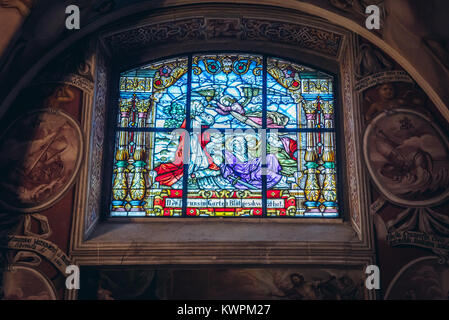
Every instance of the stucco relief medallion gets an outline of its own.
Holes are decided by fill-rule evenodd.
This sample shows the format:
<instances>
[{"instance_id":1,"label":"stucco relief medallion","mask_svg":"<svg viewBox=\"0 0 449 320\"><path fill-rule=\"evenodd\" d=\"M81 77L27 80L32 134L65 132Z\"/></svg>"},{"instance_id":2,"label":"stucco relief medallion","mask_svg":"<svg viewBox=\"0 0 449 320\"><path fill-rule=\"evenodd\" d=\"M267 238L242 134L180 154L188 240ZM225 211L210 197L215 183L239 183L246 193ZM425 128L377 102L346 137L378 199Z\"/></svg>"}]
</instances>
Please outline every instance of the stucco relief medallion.
<instances>
[{"instance_id":1,"label":"stucco relief medallion","mask_svg":"<svg viewBox=\"0 0 449 320\"><path fill-rule=\"evenodd\" d=\"M16 119L6 131L0 139L0 152L3 156L0 161L0 168L3 177L0 181L0 201L6 208L21 212L34 212L48 208L61 198L73 183L81 163L83 144L82 132L76 120L62 110L47 109L29 112Z\"/></svg>"},{"instance_id":2,"label":"stucco relief medallion","mask_svg":"<svg viewBox=\"0 0 449 320\"><path fill-rule=\"evenodd\" d=\"M384 300L445 300L449 299L449 282L446 280L449 279L449 267L439 257L433 256L425 256L414 260L403 266L390 283L385 293Z\"/></svg>"},{"instance_id":3,"label":"stucco relief medallion","mask_svg":"<svg viewBox=\"0 0 449 320\"><path fill-rule=\"evenodd\" d=\"M12 265L9 270L6 271L4 275L4 300L56 300L57 298L55 287L51 281L41 272L33 268L22 265Z\"/></svg>"},{"instance_id":4,"label":"stucco relief medallion","mask_svg":"<svg viewBox=\"0 0 449 320\"><path fill-rule=\"evenodd\" d=\"M367 127L364 135L363 146L364 157L370 174L376 186L389 201L396 204L415 207L428 207L438 204L449 196L449 144L447 139L439 128L426 116L413 110L401 109L396 109L381 113L375 117Z\"/></svg>"}]
</instances>

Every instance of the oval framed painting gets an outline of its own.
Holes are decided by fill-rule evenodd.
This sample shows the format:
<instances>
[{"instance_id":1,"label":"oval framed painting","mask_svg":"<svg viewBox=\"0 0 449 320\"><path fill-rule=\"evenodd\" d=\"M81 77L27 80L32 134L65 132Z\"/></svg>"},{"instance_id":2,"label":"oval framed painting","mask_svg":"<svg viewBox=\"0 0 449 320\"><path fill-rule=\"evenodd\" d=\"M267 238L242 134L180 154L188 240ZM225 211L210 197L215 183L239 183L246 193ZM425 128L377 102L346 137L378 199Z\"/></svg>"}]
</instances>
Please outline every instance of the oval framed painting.
<instances>
[{"instance_id":1,"label":"oval framed painting","mask_svg":"<svg viewBox=\"0 0 449 320\"><path fill-rule=\"evenodd\" d=\"M83 149L83 136L79 125L76 120L63 111L50 109L32 111L17 118L8 128L0 139L0 169L3 174L3 178L0 182L0 201L6 208L21 212L34 212L47 209L60 199L71 186L74 181L81 164Z\"/></svg>"},{"instance_id":2,"label":"oval framed painting","mask_svg":"<svg viewBox=\"0 0 449 320\"><path fill-rule=\"evenodd\" d=\"M436 205L446 199L449 195L449 142L437 125L424 115L416 111L405 109L397 109L378 114L366 128L363 141L364 158L370 174L377 188L388 200L395 204L416 207L424 207Z\"/></svg>"},{"instance_id":3,"label":"oval framed painting","mask_svg":"<svg viewBox=\"0 0 449 320\"><path fill-rule=\"evenodd\" d=\"M21 264L11 265L9 269L4 274L4 300L57 300L56 290L52 282L46 275L35 269Z\"/></svg>"},{"instance_id":4,"label":"oval framed painting","mask_svg":"<svg viewBox=\"0 0 449 320\"><path fill-rule=\"evenodd\" d=\"M449 267L439 256L424 256L411 261L401 268L390 283L385 293L384 300L447 300L449 296Z\"/></svg>"}]
</instances>

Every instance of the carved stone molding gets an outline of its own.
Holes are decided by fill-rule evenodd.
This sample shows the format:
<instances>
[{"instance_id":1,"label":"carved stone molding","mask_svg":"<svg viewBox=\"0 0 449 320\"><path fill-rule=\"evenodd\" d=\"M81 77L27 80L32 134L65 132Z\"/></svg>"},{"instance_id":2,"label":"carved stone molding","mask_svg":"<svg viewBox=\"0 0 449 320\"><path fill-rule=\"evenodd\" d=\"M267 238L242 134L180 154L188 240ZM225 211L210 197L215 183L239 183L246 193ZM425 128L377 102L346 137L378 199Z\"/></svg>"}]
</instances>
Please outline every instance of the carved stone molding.
<instances>
[{"instance_id":1,"label":"carved stone molding","mask_svg":"<svg viewBox=\"0 0 449 320\"><path fill-rule=\"evenodd\" d=\"M343 111L345 124L344 128L346 156L346 168L348 183L348 195L349 199L351 216L350 218L354 227L361 238L362 234L362 223L361 219L362 213L362 208L360 200L360 196L359 179L356 173L360 170L360 165L358 160L359 156L357 153L357 142L356 140L358 127L355 119L355 101L353 64L350 56L353 52L348 49L348 54L344 58L341 66L343 83Z\"/></svg>"},{"instance_id":2,"label":"carved stone molding","mask_svg":"<svg viewBox=\"0 0 449 320\"><path fill-rule=\"evenodd\" d=\"M100 212L102 180L102 174L103 144L105 133L105 120L106 106L107 84L107 76L104 58L99 54L97 57L97 83L94 101L95 107L92 113L91 132L91 143L92 151L89 158L90 169L89 178L89 185L85 231L89 232L90 228L100 216Z\"/></svg>"},{"instance_id":3,"label":"carved stone molding","mask_svg":"<svg viewBox=\"0 0 449 320\"><path fill-rule=\"evenodd\" d=\"M119 32L105 37L105 42L113 53L124 53L145 48L151 46L170 42L223 40L236 41L268 41L288 44L300 48L317 52L334 58L339 55L343 39L342 35L329 30L325 30L316 26L299 23L293 23L263 18L252 18L248 17L238 18L216 18L196 17L149 24Z\"/></svg>"},{"instance_id":4,"label":"carved stone molding","mask_svg":"<svg viewBox=\"0 0 449 320\"><path fill-rule=\"evenodd\" d=\"M105 38L105 43L108 45L112 52L128 52L132 50L136 50L166 42L175 41L205 40L206 37L202 26L204 25L204 18L188 18L175 21L156 23L128 30L114 34Z\"/></svg>"},{"instance_id":5,"label":"carved stone molding","mask_svg":"<svg viewBox=\"0 0 449 320\"><path fill-rule=\"evenodd\" d=\"M92 95L94 90L94 82L84 77L77 74L68 74L61 77L50 77L40 78L32 83L33 87L34 86L51 83L57 83L71 85L82 90L87 94Z\"/></svg>"},{"instance_id":6,"label":"carved stone molding","mask_svg":"<svg viewBox=\"0 0 449 320\"><path fill-rule=\"evenodd\" d=\"M76 45L62 54L56 59L51 62L29 85L33 86L52 83L60 83L74 86L82 90L86 94L92 96L94 89L94 78L95 62L94 41L90 40Z\"/></svg>"},{"instance_id":7,"label":"carved stone molding","mask_svg":"<svg viewBox=\"0 0 449 320\"><path fill-rule=\"evenodd\" d=\"M251 40L266 41L281 42L291 44L301 48L312 50L331 56L336 57L338 56L342 40L342 36L333 32L306 25L289 23L280 21L246 18L242 18L241 25L244 31L242 40Z\"/></svg>"}]
</instances>

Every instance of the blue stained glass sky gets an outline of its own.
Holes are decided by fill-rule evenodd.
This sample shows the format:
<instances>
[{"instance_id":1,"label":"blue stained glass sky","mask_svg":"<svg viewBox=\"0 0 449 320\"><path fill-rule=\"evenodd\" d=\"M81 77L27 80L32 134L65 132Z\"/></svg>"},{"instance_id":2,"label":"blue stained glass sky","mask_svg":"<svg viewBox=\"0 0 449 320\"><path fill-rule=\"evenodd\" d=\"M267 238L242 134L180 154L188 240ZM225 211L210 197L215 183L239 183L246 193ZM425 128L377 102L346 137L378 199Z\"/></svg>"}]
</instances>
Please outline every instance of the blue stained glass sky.
<instances>
[{"instance_id":1,"label":"blue stained glass sky","mask_svg":"<svg viewBox=\"0 0 449 320\"><path fill-rule=\"evenodd\" d=\"M214 119L212 123L206 121L198 118L197 121L201 121L204 126L204 124L219 128L250 128L250 126L241 122L230 114L226 115L219 114L216 110L216 102L223 102L223 99L229 98L238 103L242 106L246 115L255 112L262 112L262 85L263 79L262 74L255 76L253 72L256 67L259 67L255 61L251 61L248 70L245 74L241 75L234 72L226 73L222 71L214 75L207 71L204 61L200 60L197 66L203 71L198 75L192 74L192 100L199 100L204 106L204 111ZM215 95L212 101L208 102L201 98L200 91L209 88L215 88ZM254 96L245 95L245 91L251 88L259 91L257 93L253 91ZM194 116L195 110L192 111Z\"/></svg>"},{"instance_id":2,"label":"blue stained glass sky","mask_svg":"<svg viewBox=\"0 0 449 320\"><path fill-rule=\"evenodd\" d=\"M298 127L298 109L297 105L291 96L287 89L282 86L269 74L267 76L267 111L275 111L290 117L286 127L289 128L294 128ZM306 120L302 118L300 123L301 127L306 125Z\"/></svg>"},{"instance_id":3,"label":"blue stained glass sky","mask_svg":"<svg viewBox=\"0 0 449 320\"><path fill-rule=\"evenodd\" d=\"M182 106L182 117L184 120L185 116L186 97L187 89L187 72L174 84L164 91L161 98L159 100L156 105L156 110L155 127L165 127L165 120L172 118L172 115L166 113L165 110L171 106L173 102L177 102L178 104Z\"/></svg>"}]
</instances>

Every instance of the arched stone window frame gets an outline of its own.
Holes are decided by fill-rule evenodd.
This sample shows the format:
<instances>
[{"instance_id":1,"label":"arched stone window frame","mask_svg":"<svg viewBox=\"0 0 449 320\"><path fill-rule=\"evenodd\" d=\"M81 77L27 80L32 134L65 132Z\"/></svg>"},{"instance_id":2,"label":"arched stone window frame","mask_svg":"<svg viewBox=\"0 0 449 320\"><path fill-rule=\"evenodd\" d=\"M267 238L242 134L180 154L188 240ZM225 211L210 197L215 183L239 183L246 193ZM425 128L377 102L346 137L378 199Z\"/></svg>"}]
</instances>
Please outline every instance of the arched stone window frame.
<instances>
[{"instance_id":1,"label":"arched stone window frame","mask_svg":"<svg viewBox=\"0 0 449 320\"><path fill-rule=\"evenodd\" d=\"M374 263L373 230L369 210L368 179L364 169L361 149L362 119L359 96L354 89L355 78L354 65L357 39L354 33L314 17L297 12L280 9L257 7L237 7L230 5L221 5L163 10L131 18L90 37L93 45L94 91L86 93L83 109L83 128L87 146L86 159L81 169L77 186L72 228L70 253L76 263L82 265L286 265L316 264L352 266L356 268ZM118 69L181 53L205 51L239 50L255 52L288 58L294 61L319 67L336 75L336 94L340 117L338 119L340 131L338 145L341 186L341 198L342 218L335 220L300 219L295 221L232 221L208 220L182 221L130 219L118 222L113 219L104 219L104 181L111 178L104 168L113 145L109 137L107 115L117 104Z\"/></svg>"}]
</instances>

